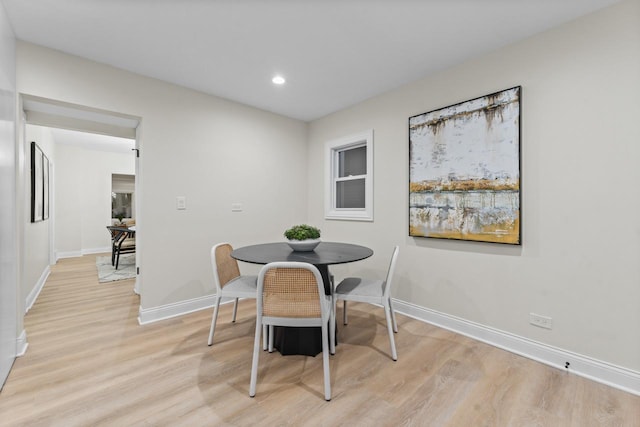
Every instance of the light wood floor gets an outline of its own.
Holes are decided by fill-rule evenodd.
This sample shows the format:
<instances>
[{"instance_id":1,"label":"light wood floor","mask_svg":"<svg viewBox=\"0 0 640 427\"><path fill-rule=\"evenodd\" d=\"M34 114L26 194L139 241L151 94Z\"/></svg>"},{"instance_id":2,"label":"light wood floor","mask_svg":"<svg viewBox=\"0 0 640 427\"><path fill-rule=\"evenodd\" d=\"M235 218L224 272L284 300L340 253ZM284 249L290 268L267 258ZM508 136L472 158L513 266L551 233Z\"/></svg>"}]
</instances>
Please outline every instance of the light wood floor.
<instances>
[{"instance_id":1,"label":"light wood floor","mask_svg":"<svg viewBox=\"0 0 640 427\"><path fill-rule=\"evenodd\" d=\"M206 346L211 310L143 326L137 324L139 299L132 291L132 281L98 284L94 255L60 261L53 269L43 291L24 320L30 346L26 355L17 359L0 397L0 426L128 426L132 425L209 426L466 426L640 426L640 398L399 315L398 362L391 361L382 309L354 303L350 306L350 325L340 327L337 354L331 357L332 402L323 401L322 359L262 352L256 398L248 398L255 303L241 300L237 324L230 323L231 304L222 308L213 347Z\"/></svg>"}]
</instances>

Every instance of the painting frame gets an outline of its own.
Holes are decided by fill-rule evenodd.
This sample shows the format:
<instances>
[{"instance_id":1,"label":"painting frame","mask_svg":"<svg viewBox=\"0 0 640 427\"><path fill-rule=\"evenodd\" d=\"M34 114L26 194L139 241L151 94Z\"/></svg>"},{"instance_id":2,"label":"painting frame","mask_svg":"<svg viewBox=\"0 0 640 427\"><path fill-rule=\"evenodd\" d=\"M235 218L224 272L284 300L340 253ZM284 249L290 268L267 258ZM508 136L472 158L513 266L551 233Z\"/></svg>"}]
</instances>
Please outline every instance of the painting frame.
<instances>
[{"instance_id":1,"label":"painting frame","mask_svg":"<svg viewBox=\"0 0 640 427\"><path fill-rule=\"evenodd\" d=\"M521 200L521 108L522 86L510 88L409 117L408 124L409 154L409 236L515 245L522 245Z\"/></svg>"},{"instance_id":2,"label":"painting frame","mask_svg":"<svg viewBox=\"0 0 640 427\"><path fill-rule=\"evenodd\" d=\"M36 142L32 141L31 146L31 223L39 222L44 220L45 186L45 176L44 167L46 157ZM48 187L48 174L47 176L47 189Z\"/></svg>"},{"instance_id":3,"label":"painting frame","mask_svg":"<svg viewBox=\"0 0 640 427\"><path fill-rule=\"evenodd\" d=\"M44 153L42 154L43 160L42 159L43 175L43 220L47 220L49 218L50 202L50 187L49 183L50 179L50 165L48 157Z\"/></svg>"}]
</instances>

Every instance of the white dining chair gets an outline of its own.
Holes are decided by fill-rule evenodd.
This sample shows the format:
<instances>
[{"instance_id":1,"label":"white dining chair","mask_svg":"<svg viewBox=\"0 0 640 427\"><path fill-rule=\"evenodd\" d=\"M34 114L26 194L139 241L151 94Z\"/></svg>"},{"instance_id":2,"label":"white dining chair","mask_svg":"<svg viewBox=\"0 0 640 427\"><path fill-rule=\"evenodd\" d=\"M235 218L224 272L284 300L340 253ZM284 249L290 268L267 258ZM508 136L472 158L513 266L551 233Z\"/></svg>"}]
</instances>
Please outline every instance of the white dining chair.
<instances>
[{"instance_id":1,"label":"white dining chair","mask_svg":"<svg viewBox=\"0 0 640 427\"><path fill-rule=\"evenodd\" d=\"M399 250L399 246L395 246L387 274L386 280L354 277L350 277L341 281L336 288L333 295L333 312L335 318L335 312L337 301L342 299L343 303L343 324L347 326L347 301L361 302L378 305L382 305L385 311L385 314L391 350L392 358L396 362L397 356L394 335L398 330L394 311L392 306L390 294ZM335 322L331 327L335 327Z\"/></svg>"},{"instance_id":2,"label":"white dining chair","mask_svg":"<svg viewBox=\"0 0 640 427\"><path fill-rule=\"evenodd\" d=\"M214 280L216 287L216 293L214 309L208 339L208 346L212 345L216 326L220 303L223 297L234 298L234 304L232 318L232 322L236 321L238 298L256 298L257 282L257 276L248 276L240 275L239 267L236 260L230 256L234 248L228 243L220 243L213 246L211 250L211 258ZM263 347L266 348L266 338Z\"/></svg>"},{"instance_id":3,"label":"white dining chair","mask_svg":"<svg viewBox=\"0 0 640 427\"><path fill-rule=\"evenodd\" d=\"M260 337L267 325L271 331L273 326L301 327L321 327L322 343L325 400L329 401L331 397L328 336L330 327L329 323L332 316L332 307L331 296L325 295L324 285L321 274L316 267L308 263L294 262L273 262L264 266L259 273L257 285L257 314L249 396L254 397L256 393L256 388L260 349Z\"/></svg>"}]
</instances>

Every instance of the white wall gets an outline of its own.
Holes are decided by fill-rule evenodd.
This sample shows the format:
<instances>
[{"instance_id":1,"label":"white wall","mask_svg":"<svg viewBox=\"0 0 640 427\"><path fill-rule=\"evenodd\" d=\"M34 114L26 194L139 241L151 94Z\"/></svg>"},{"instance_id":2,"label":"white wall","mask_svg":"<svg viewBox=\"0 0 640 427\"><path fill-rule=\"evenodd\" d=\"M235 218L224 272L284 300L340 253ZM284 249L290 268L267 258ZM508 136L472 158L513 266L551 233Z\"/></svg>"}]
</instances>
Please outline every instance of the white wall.
<instances>
[{"instance_id":1,"label":"white wall","mask_svg":"<svg viewBox=\"0 0 640 427\"><path fill-rule=\"evenodd\" d=\"M31 176L29 172L31 161L31 142L35 141L43 152L49 159L50 163L55 161L53 149L53 138L49 129L36 126L26 125L25 132L24 157L26 161L25 187L23 217L25 224L24 244L27 249L24 253L24 267L21 286L23 302L27 299L37 286L41 287L45 272L48 272L50 259L49 254L49 238L51 219L31 223Z\"/></svg>"},{"instance_id":2,"label":"white wall","mask_svg":"<svg viewBox=\"0 0 640 427\"><path fill-rule=\"evenodd\" d=\"M55 203L56 214L55 247L57 256L77 256L83 254L110 251L110 237L105 227L111 224L111 196L112 174L135 174L135 157L133 153L124 153L101 151L57 143L55 147Z\"/></svg>"},{"instance_id":3,"label":"white wall","mask_svg":"<svg viewBox=\"0 0 640 427\"><path fill-rule=\"evenodd\" d=\"M17 322L16 306L18 305L17 238L16 231L19 223L16 216L17 207L15 149L15 93L16 85L15 62L15 38L3 6L0 2L0 197L2 201L0 205L0 388L1 388L11 367L16 354L16 340L19 333L17 328L22 329L22 322Z\"/></svg>"},{"instance_id":4,"label":"white wall","mask_svg":"<svg viewBox=\"0 0 640 427\"><path fill-rule=\"evenodd\" d=\"M138 177L142 191L137 194L138 211L137 224L141 246L137 261L140 268L141 308L146 310L214 293L209 256L210 247L216 242L228 241L237 246L281 239L284 228L306 219L306 162L307 156L305 123L266 112L34 45L19 41L17 51L18 92L141 117L141 124L138 129L138 142L141 154ZM187 210L176 210L176 196L186 196ZM243 203L244 212L231 213L231 203ZM248 273L253 267L242 266Z\"/></svg>"},{"instance_id":5,"label":"white wall","mask_svg":"<svg viewBox=\"0 0 640 427\"><path fill-rule=\"evenodd\" d=\"M393 244L401 244L395 298L615 365L640 372L640 268L640 227L636 218L640 208L640 143L640 101L640 1L631 0L429 77L311 123L309 133L309 194L323 195L323 145L325 141L367 129L374 128L375 200L373 224L323 220L323 197L309 197L309 222L321 226L324 238L365 244L375 249L374 258L338 269L335 274L359 273L384 274ZM518 85L522 85L522 247L515 247L408 237L408 138L407 123L410 116ZM529 312L553 317L553 330L540 329L529 324Z\"/></svg>"}]
</instances>

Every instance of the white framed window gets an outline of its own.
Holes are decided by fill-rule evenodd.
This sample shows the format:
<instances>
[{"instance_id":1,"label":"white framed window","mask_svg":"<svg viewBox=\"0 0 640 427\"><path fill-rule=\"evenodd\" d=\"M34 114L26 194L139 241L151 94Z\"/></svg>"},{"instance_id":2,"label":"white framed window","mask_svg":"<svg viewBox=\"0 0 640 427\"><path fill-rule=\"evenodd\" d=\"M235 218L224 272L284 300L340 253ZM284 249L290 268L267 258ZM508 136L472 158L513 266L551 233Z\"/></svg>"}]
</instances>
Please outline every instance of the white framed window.
<instances>
[{"instance_id":1,"label":"white framed window","mask_svg":"<svg viewBox=\"0 0 640 427\"><path fill-rule=\"evenodd\" d=\"M325 219L331 219L373 221L373 129L364 132L330 141L325 143Z\"/></svg>"}]
</instances>

